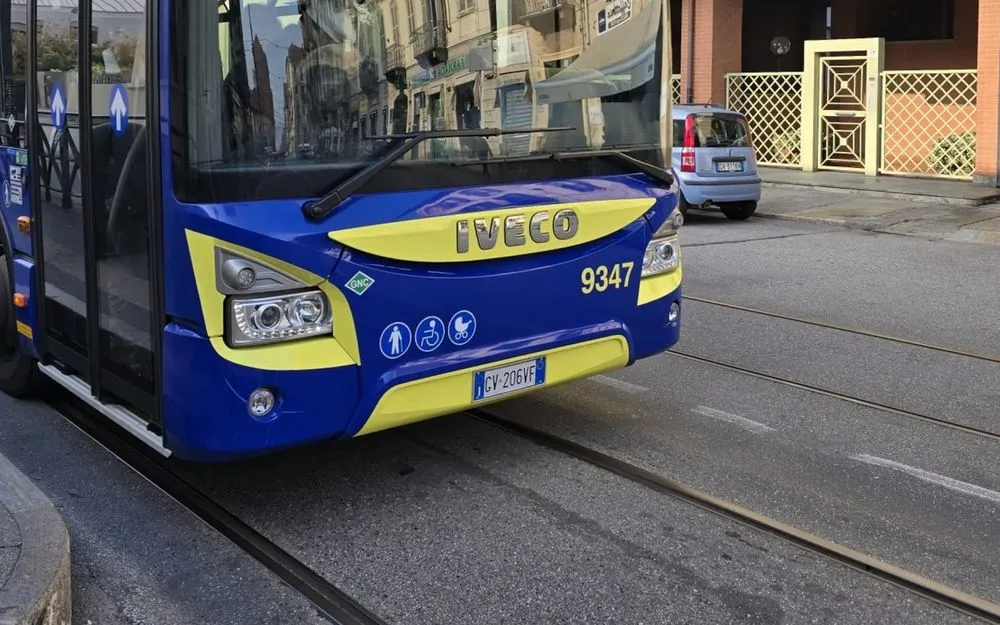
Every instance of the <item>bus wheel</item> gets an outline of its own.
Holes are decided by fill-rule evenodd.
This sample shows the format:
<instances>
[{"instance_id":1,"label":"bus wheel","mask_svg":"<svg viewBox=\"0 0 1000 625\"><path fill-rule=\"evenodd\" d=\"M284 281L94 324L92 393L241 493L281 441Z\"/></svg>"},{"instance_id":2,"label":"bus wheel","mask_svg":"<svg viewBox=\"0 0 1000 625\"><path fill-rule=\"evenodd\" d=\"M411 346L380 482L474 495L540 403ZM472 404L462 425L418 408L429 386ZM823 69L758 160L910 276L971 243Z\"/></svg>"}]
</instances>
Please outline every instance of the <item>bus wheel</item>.
<instances>
[{"instance_id":1,"label":"bus wheel","mask_svg":"<svg viewBox=\"0 0 1000 625\"><path fill-rule=\"evenodd\" d=\"M36 390L42 378L35 359L22 353L16 327L15 312L12 299L13 294L6 255L0 255L0 287L4 300L0 305L0 357L0 391L14 397L23 397Z\"/></svg>"}]
</instances>

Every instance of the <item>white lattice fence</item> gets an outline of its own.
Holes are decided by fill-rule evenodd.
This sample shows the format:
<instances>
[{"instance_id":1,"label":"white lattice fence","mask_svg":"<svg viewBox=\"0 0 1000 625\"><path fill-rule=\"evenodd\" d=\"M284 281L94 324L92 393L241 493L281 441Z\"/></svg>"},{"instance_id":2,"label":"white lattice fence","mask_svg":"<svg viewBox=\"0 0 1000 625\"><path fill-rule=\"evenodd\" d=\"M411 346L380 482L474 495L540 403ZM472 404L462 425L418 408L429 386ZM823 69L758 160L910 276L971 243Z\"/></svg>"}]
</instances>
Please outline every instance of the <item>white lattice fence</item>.
<instances>
[{"instance_id":1,"label":"white lattice fence","mask_svg":"<svg viewBox=\"0 0 1000 625\"><path fill-rule=\"evenodd\" d=\"M754 72L726 74L727 107L744 113L752 132L758 163L766 166L800 167L802 80L802 72Z\"/></svg>"},{"instance_id":2,"label":"white lattice fence","mask_svg":"<svg viewBox=\"0 0 1000 625\"><path fill-rule=\"evenodd\" d=\"M886 71L882 73L882 120L880 173L902 174L961 179L971 179L975 169L976 149L976 130L975 121L977 90L977 70L931 70L927 71Z\"/></svg>"}]
</instances>

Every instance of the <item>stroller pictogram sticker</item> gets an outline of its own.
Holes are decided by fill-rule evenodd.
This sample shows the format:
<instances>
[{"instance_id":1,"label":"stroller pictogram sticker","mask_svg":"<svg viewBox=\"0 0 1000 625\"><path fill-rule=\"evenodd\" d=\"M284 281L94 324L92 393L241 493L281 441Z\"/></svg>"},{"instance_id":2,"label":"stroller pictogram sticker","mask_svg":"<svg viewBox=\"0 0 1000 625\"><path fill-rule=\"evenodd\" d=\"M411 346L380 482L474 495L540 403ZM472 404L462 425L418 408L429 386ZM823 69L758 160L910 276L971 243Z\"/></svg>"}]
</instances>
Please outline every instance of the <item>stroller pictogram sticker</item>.
<instances>
[{"instance_id":1,"label":"stroller pictogram sticker","mask_svg":"<svg viewBox=\"0 0 1000 625\"><path fill-rule=\"evenodd\" d=\"M469 310L463 310L456 313L451 319L448 326L448 338L454 344L460 346L469 342L475 334L477 325L475 316Z\"/></svg>"}]
</instances>

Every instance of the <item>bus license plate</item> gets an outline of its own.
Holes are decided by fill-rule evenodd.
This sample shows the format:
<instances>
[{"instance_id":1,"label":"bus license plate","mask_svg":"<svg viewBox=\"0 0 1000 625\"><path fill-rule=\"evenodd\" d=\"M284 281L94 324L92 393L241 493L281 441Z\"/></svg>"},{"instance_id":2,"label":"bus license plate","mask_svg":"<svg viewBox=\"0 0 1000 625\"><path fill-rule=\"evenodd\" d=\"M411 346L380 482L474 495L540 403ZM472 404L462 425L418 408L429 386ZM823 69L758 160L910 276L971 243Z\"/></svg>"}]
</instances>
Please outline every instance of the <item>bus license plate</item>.
<instances>
[{"instance_id":1,"label":"bus license plate","mask_svg":"<svg viewBox=\"0 0 1000 625\"><path fill-rule=\"evenodd\" d=\"M738 161L724 161L715 163L719 172L743 172L743 163Z\"/></svg>"},{"instance_id":2,"label":"bus license plate","mask_svg":"<svg viewBox=\"0 0 1000 625\"><path fill-rule=\"evenodd\" d=\"M545 379L545 357L475 372L474 377L473 402L544 384Z\"/></svg>"}]
</instances>

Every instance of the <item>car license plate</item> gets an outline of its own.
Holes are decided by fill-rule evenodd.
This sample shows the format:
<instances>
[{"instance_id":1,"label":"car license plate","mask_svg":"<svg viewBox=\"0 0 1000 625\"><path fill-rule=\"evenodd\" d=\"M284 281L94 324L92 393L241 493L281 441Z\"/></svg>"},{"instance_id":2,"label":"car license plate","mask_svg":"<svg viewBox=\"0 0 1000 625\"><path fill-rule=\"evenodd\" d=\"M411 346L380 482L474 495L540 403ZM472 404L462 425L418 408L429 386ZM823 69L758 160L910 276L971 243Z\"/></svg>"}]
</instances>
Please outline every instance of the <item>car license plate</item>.
<instances>
[{"instance_id":1,"label":"car license plate","mask_svg":"<svg viewBox=\"0 0 1000 625\"><path fill-rule=\"evenodd\" d=\"M743 172L743 163L739 161L723 161L716 163L717 170L720 172Z\"/></svg>"},{"instance_id":2,"label":"car license plate","mask_svg":"<svg viewBox=\"0 0 1000 625\"><path fill-rule=\"evenodd\" d=\"M532 387L542 385L545 380L545 357L539 358L485 370L475 372L474 378L473 401L478 401Z\"/></svg>"}]
</instances>

